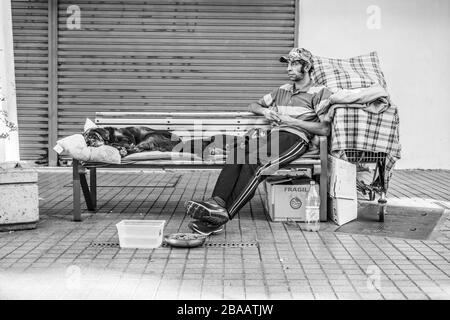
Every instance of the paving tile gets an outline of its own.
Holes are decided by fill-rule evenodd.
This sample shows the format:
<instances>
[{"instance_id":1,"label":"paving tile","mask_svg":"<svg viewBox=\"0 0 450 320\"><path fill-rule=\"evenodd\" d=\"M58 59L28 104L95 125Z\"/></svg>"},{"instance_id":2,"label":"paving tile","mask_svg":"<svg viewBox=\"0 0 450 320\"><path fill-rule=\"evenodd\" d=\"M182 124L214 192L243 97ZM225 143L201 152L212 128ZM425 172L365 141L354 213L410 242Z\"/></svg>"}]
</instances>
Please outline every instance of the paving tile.
<instances>
[{"instance_id":1,"label":"paving tile","mask_svg":"<svg viewBox=\"0 0 450 320\"><path fill-rule=\"evenodd\" d=\"M153 250L90 247L91 242L118 242L116 223L123 219L167 219L166 232L188 231L182 203L192 197L207 198L219 171L209 170L203 174L193 171L176 171L181 178L175 188L149 188L135 187L99 188L98 211L94 216L85 210L82 223L71 222L71 188L64 187L71 179L71 170L56 173L43 170L39 172L40 196L47 200L39 202L41 218L37 229L23 232L0 233L0 298L11 299L27 298L84 299L340 299L413 299L450 299L450 232L443 234L436 240L422 241L375 237L334 233L327 225L334 226L328 221L319 233L304 233L296 226L270 221L264 213L261 200L265 193L259 188L251 202L243 208L238 218L227 224L226 231L209 241L220 243L258 242L258 247L201 247L189 250L164 247ZM416 183L419 179L434 191L442 189L441 183L450 186L450 171L427 171L426 175L420 170L394 171L392 192L397 193L406 188L414 196L408 182ZM166 184L175 173L154 172L121 174L99 170L99 178L106 183L125 184ZM367 272L369 266L379 266L381 281L371 290ZM435 201L447 201L442 191ZM81 290L77 286L77 273L72 270L79 270ZM450 231L450 218L446 225Z\"/></svg>"},{"instance_id":2,"label":"paving tile","mask_svg":"<svg viewBox=\"0 0 450 320\"><path fill-rule=\"evenodd\" d=\"M292 293L293 299L300 300L314 300L315 298L315 296L311 293L300 293L294 292Z\"/></svg>"},{"instance_id":3,"label":"paving tile","mask_svg":"<svg viewBox=\"0 0 450 320\"><path fill-rule=\"evenodd\" d=\"M402 294L398 293L383 293L383 295L384 299L389 300L404 300L408 299L407 297Z\"/></svg>"}]
</instances>

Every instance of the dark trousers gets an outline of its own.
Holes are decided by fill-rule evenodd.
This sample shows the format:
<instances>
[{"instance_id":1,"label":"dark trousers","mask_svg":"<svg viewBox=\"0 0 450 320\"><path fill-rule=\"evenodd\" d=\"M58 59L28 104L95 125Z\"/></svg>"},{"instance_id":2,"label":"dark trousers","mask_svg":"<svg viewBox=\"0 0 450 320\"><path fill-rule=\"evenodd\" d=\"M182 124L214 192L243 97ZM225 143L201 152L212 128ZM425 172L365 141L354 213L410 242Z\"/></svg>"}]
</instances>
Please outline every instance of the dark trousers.
<instances>
[{"instance_id":1,"label":"dark trousers","mask_svg":"<svg viewBox=\"0 0 450 320\"><path fill-rule=\"evenodd\" d=\"M259 134L255 137L251 138L244 148L240 151L241 146L237 145L230 151L227 161L219 176L212 194L213 198L219 197L225 202L225 206L229 213L231 220L247 202L253 197L258 186L267 176L261 173L273 172L296 159L306 152L308 148L308 144L298 136L290 132L278 131L264 136Z\"/></svg>"}]
</instances>

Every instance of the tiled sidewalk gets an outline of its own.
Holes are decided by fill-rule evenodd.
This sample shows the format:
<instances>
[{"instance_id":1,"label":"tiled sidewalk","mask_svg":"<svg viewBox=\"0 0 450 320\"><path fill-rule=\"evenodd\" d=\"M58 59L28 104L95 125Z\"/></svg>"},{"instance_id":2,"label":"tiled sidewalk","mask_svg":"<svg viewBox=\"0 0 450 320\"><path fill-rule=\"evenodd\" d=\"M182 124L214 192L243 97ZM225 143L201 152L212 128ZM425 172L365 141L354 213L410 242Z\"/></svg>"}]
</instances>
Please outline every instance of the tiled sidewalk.
<instances>
[{"instance_id":1,"label":"tiled sidewalk","mask_svg":"<svg viewBox=\"0 0 450 320\"><path fill-rule=\"evenodd\" d=\"M241 212L239 216L227 224L225 233L209 238L206 246L192 249L178 249L164 246L153 250L121 249L117 247L118 238L115 224L123 219L166 219L165 233L188 232L187 224L191 220L184 215L183 201L192 198L200 199L211 194L218 171L133 172L99 171L98 212L94 214L87 211L83 212L83 222L71 222L72 204L71 173L68 169L42 169L39 174L40 202L40 221L36 230L0 233L0 299L299 299L450 299L450 220L441 220L435 240L421 241L334 233L335 226L331 223L322 224L320 233L303 232L296 224L270 222L264 213L262 201L263 194L260 189L254 198ZM450 208L450 171L416 171L395 171L388 201L406 201Z\"/></svg>"}]
</instances>

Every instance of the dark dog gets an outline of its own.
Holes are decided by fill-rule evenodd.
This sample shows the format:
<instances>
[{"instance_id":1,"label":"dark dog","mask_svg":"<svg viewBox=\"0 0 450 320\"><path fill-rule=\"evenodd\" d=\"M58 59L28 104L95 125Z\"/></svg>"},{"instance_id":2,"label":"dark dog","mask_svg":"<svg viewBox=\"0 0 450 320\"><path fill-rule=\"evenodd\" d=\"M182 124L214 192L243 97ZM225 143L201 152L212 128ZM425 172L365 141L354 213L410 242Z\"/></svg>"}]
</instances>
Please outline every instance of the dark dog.
<instances>
[{"instance_id":1,"label":"dark dog","mask_svg":"<svg viewBox=\"0 0 450 320\"><path fill-rule=\"evenodd\" d=\"M182 141L179 137L165 130L156 130L146 127L126 127L124 128L108 127L102 128L94 128L87 130L84 134L85 139L88 146L97 147L104 145L109 145L118 149L123 157L129 154L145 151L171 151Z\"/></svg>"},{"instance_id":2,"label":"dark dog","mask_svg":"<svg viewBox=\"0 0 450 320\"><path fill-rule=\"evenodd\" d=\"M157 130L146 127L128 127L122 128L108 127L102 128L93 128L86 131L83 135L88 146L97 147L104 145L109 145L118 149L122 157L131 154L144 151L170 151L195 153L201 157L205 154L205 150L209 154L213 155L215 151L217 147L213 144L214 138L209 138L196 142L194 140L182 141L180 137L166 130ZM197 146L201 146L201 150L195 150Z\"/></svg>"}]
</instances>

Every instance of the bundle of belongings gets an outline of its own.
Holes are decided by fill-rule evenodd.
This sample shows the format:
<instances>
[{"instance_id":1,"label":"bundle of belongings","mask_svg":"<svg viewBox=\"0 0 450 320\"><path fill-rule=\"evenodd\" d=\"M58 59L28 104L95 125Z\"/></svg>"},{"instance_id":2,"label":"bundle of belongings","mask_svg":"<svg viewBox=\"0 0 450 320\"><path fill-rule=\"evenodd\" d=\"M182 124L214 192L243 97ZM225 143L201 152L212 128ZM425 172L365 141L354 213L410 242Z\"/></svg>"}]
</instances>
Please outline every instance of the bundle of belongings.
<instances>
[{"instance_id":1,"label":"bundle of belongings","mask_svg":"<svg viewBox=\"0 0 450 320\"><path fill-rule=\"evenodd\" d=\"M127 127L123 128L113 127L99 127L87 118L83 134L75 134L58 140L54 150L60 154L65 151L74 159L86 162L97 162L111 164L131 163L139 161L169 159L174 160L188 160L211 161L224 160L231 143L238 144L245 142L245 137L221 135L201 139L183 140L175 134L166 130L157 130L146 127Z\"/></svg>"},{"instance_id":2,"label":"bundle of belongings","mask_svg":"<svg viewBox=\"0 0 450 320\"><path fill-rule=\"evenodd\" d=\"M372 152L381 152L386 154L385 173L385 191L387 189L391 171L395 163L400 157L399 128L398 110L388 94L386 84L376 51L348 59L337 59L314 56L312 77L315 86L325 86L334 93L329 99L322 102L315 111L320 115L328 113L333 120L332 126L330 154L345 159L344 150L356 150ZM159 159L212 161L224 159L230 146L224 142L243 144L252 133L248 133L242 137L226 136L208 137L207 139L182 141L180 137L166 130L156 130L145 127L131 127L121 128L109 127L99 128L89 118L86 122L83 134L76 134L59 140L54 149L60 154L64 149L73 158L81 161L98 162L117 164Z\"/></svg>"},{"instance_id":3,"label":"bundle of belongings","mask_svg":"<svg viewBox=\"0 0 450 320\"><path fill-rule=\"evenodd\" d=\"M314 56L314 68L312 76L316 85L322 85L328 88L334 93L330 98L319 105L316 111L319 115L327 113L333 118L332 127L330 153L337 157L345 159L345 150L356 150L372 152L381 152L386 154L384 188L387 190L390 177L395 163L400 157L401 146L399 142L399 124L398 109L389 96L385 79L380 67L378 56L376 52L347 59L336 59Z\"/></svg>"},{"instance_id":4,"label":"bundle of belongings","mask_svg":"<svg viewBox=\"0 0 450 320\"><path fill-rule=\"evenodd\" d=\"M83 135L81 134L75 134L58 140L56 145L53 149L59 154L60 154L64 151L70 155L74 159L82 161L101 162L112 164L121 164L121 157L119 151L115 148L111 146L105 145L97 147L88 146Z\"/></svg>"}]
</instances>

